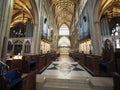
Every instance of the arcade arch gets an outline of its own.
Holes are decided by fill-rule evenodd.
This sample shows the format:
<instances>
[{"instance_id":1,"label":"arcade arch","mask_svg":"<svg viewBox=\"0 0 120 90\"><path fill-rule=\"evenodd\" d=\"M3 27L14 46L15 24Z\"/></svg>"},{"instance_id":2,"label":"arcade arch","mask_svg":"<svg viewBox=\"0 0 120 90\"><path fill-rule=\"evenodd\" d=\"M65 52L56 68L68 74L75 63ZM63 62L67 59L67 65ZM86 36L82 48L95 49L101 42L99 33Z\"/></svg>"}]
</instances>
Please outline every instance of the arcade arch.
<instances>
[{"instance_id":1,"label":"arcade arch","mask_svg":"<svg viewBox=\"0 0 120 90\"><path fill-rule=\"evenodd\" d=\"M68 53L70 51L71 45L70 38L69 40L70 32L68 26L66 24L62 24L59 30L59 37L58 44L58 48L61 54L62 53Z\"/></svg>"}]
</instances>

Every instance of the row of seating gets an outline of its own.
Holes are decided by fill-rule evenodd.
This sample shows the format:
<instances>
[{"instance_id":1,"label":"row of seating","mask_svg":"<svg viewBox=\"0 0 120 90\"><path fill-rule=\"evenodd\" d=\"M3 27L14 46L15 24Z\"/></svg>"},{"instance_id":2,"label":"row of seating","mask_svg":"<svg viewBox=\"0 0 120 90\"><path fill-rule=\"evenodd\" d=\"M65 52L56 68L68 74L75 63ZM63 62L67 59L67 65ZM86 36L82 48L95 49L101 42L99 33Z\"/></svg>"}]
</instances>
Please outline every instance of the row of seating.
<instances>
[{"instance_id":1,"label":"row of seating","mask_svg":"<svg viewBox=\"0 0 120 90\"><path fill-rule=\"evenodd\" d=\"M107 62L106 59L104 62L103 56L100 56L87 54L75 52L69 54L74 60L79 62L79 64L88 70L92 75L99 76L113 76L114 86L114 90L120 90L120 52L114 52L113 57L114 58L110 58ZM111 57L110 55L109 57Z\"/></svg>"},{"instance_id":2,"label":"row of seating","mask_svg":"<svg viewBox=\"0 0 120 90\"><path fill-rule=\"evenodd\" d=\"M11 70L5 73L6 74L2 77L2 81L0 78L1 83L0 81L0 90L36 90L36 71L32 71L28 73L21 73L16 69L12 69L14 70Z\"/></svg>"},{"instance_id":3,"label":"row of seating","mask_svg":"<svg viewBox=\"0 0 120 90\"><path fill-rule=\"evenodd\" d=\"M8 71L4 76L5 78L8 83L6 83L7 85L11 90L15 90L15 88L17 87L19 90L21 90L22 79L21 76L22 74L15 69L13 70ZM16 87L15 87L16 86Z\"/></svg>"},{"instance_id":4,"label":"row of seating","mask_svg":"<svg viewBox=\"0 0 120 90\"><path fill-rule=\"evenodd\" d=\"M23 73L28 72L29 72L36 69L38 71L42 70L45 66L47 66L54 60L59 56L59 54L53 53L46 53L48 54L36 55L29 55L23 56L22 60L8 60L7 59L6 64L10 66L9 70L10 68L10 70L16 68L21 72L25 72Z\"/></svg>"},{"instance_id":5,"label":"row of seating","mask_svg":"<svg viewBox=\"0 0 120 90\"><path fill-rule=\"evenodd\" d=\"M53 53L46 53L48 54L38 55L31 55L23 56L22 60L7 60L6 64L7 63L10 67L9 69L5 74L5 75L0 78L0 81L1 81L0 84L1 84L0 86L0 90L36 90L36 73L38 73L44 69L46 67L54 60L59 56L59 54ZM3 86L2 85L3 82L5 82ZM3 79L2 81L1 79L2 77Z\"/></svg>"},{"instance_id":6,"label":"row of seating","mask_svg":"<svg viewBox=\"0 0 120 90\"><path fill-rule=\"evenodd\" d=\"M88 70L93 74L96 74L100 72L99 65L100 60L101 62L102 57L100 56L87 54L75 52L73 53L68 54L76 61L78 61L79 64L84 67Z\"/></svg>"},{"instance_id":7,"label":"row of seating","mask_svg":"<svg viewBox=\"0 0 120 90\"><path fill-rule=\"evenodd\" d=\"M37 69L38 73L41 69L42 70L47 66L54 60L59 56L59 54L53 53L46 53L48 54L37 55L33 55L25 56L23 62L23 63L22 67L23 65L22 70L24 70L24 72L28 72L32 70L33 68L33 70L36 69ZM26 70L25 71L25 69L26 69Z\"/></svg>"},{"instance_id":8,"label":"row of seating","mask_svg":"<svg viewBox=\"0 0 120 90\"><path fill-rule=\"evenodd\" d=\"M78 60L76 61L80 62L78 63L92 72L94 73L92 74L99 74L97 75L104 74L111 75L113 74L111 73L116 71L115 64L115 58L111 58L110 60L106 61L105 62L102 56L94 55L87 54L81 53L70 53L70 55L75 61L77 57ZM104 64L104 67L101 66L101 64Z\"/></svg>"}]
</instances>

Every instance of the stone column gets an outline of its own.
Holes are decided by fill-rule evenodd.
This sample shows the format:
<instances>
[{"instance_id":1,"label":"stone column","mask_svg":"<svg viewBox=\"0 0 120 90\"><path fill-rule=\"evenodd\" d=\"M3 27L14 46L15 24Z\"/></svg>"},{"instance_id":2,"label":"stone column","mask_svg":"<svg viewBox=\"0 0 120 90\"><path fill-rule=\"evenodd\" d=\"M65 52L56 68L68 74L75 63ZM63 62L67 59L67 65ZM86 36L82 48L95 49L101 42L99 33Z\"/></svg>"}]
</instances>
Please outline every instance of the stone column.
<instances>
[{"instance_id":1,"label":"stone column","mask_svg":"<svg viewBox=\"0 0 120 90\"><path fill-rule=\"evenodd\" d=\"M109 28L109 26L107 16L105 16L105 20L106 30L106 35L110 35Z\"/></svg>"},{"instance_id":2,"label":"stone column","mask_svg":"<svg viewBox=\"0 0 120 90\"><path fill-rule=\"evenodd\" d=\"M0 47L0 58L1 60L2 49L4 36L3 33L5 33L5 31L3 29L4 26L2 25L6 22L4 20L5 16L4 18L5 12L7 6L7 4L5 8L5 6L6 0L0 0L0 42L1 40Z\"/></svg>"},{"instance_id":3,"label":"stone column","mask_svg":"<svg viewBox=\"0 0 120 90\"><path fill-rule=\"evenodd\" d=\"M42 32L41 24L39 22L38 29L36 35L36 44L35 42L36 46L36 54L40 54L40 49L41 37L41 30ZM40 21L40 20L39 19L39 21Z\"/></svg>"},{"instance_id":4,"label":"stone column","mask_svg":"<svg viewBox=\"0 0 120 90\"><path fill-rule=\"evenodd\" d=\"M43 27L43 17L41 13L42 13L42 2L40 2L39 11L39 19L37 20L39 20L38 24L39 22L38 26L38 30L36 34L37 34L36 37L37 35L36 40L37 38L36 42L37 40L36 45L36 54L40 54L41 52L41 35Z\"/></svg>"},{"instance_id":5,"label":"stone column","mask_svg":"<svg viewBox=\"0 0 120 90\"><path fill-rule=\"evenodd\" d=\"M40 1L39 4L38 8L37 6L38 10L39 11L35 10L37 11L35 12L39 12L35 14L39 14L35 16L39 16L35 18L37 19L35 20L39 20L34 22L36 22L34 26L33 35L32 42L31 53L34 54L40 54L40 49L41 43L40 45L41 41L41 34L42 30L43 26L42 28L43 23L42 16L41 11L42 13L42 1Z\"/></svg>"},{"instance_id":6,"label":"stone column","mask_svg":"<svg viewBox=\"0 0 120 90\"><path fill-rule=\"evenodd\" d=\"M98 21L94 21L94 20L91 16L91 24L90 22L91 26L90 33L91 37L91 41L93 48L92 54L96 55L100 55L101 53L101 37L100 26L99 28L100 23Z\"/></svg>"},{"instance_id":7,"label":"stone column","mask_svg":"<svg viewBox=\"0 0 120 90\"><path fill-rule=\"evenodd\" d=\"M94 41L95 39L94 44L94 51L96 55L101 55L102 49L102 40L100 39L102 39L101 35L100 26L100 22L95 22L94 24L95 30L96 30L98 31L94 32L95 36Z\"/></svg>"},{"instance_id":8,"label":"stone column","mask_svg":"<svg viewBox=\"0 0 120 90\"><path fill-rule=\"evenodd\" d=\"M55 42L53 43L54 45L54 50L55 52L58 48L58 40L59 32L58 34L59 31L57 27L55 25L55 31L54 38Z\"/></svg>"},{"instance_id":9,"label":"stone column","mask_svg":"<svg viewBox=\"0 0 120 90\"><path fill-rule=\"evenodd\" d=\"M57 47L57 33L58 29L57 31L55 20L52 22L54 22L53 25L54 23L53 28L53 37L52 42L51 45L52 43L51 47L51 51L56 51Z\"/></svg>"},{"instance_id":10,"label":"stone column","mask_svg":"<svg viewBox=\"0 0 120 90\"><path fill-rule=\"evenodd\" d=\"M100 23L98 20L98 15L99 17L98 13L99 9L99 5L98 5L100 1L99 1L96 3L94 4L96 4L95 7L91 1L87 1L89 2L89 6L87 7L89 7L88 11L90 15L89 14L90 18L89 17L90 21L89 19L90 23L90 29L91 41L93 48L92 54L93 53L95 55L101 55L101 49L102 51L101 47L102 43L101 45L101 39L102 37L101 36ZM95 8L97 9L94 9Z\"/></svg>"},{"instance_id":11,"label":"stone column","mask_svg":"<svg viewBox=\"0 0 120 90\"><path fill-rule=\"evenodd\" d=\"M0 14L1 12L0 17L0 41L1 39L0 47L0 51L1 55L0 53L0 58L2 58L2 59L6 56L7 48L8 41L10 29L10 25L12 14L13 8L14 0L1 0L0 3L1 4L0 7L1 7Z\"/></svg>"},{"instance_id":12,"label":"stone column","mask_svg":"<svg viewBox=\"0 0 120 90\"><path fill-rule=\"evenodd\" d=\"M32 37L33 35L33 24L32 24L30 19L29 18L26 24L26 30L25 37Z\"/></svg>"},{"instance_id":13,"label":"stone column","mask_svg":"<svg viewBox=\"0 0 120 90\"><path fill-rule=\"evenodd\" d=\"M36 54L36 50L37 38L38 28L38 24L34 24L33 35L31 48L31 54Z\"/></svg>"}]
</instances>

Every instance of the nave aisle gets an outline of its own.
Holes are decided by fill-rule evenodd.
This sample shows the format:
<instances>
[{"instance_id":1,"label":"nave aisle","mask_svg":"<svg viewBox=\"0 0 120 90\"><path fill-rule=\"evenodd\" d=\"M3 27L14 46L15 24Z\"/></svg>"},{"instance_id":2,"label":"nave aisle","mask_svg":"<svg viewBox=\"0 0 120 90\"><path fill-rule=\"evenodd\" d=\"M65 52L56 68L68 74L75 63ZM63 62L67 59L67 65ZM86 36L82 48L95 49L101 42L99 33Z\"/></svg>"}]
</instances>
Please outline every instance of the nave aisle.
<instances>
[{"instance_id":1,"label":"nave aisle","mask_svg":"<svg viewBox=\"0 0 120 90\"><path fill-rule=\"evenodd\" d=\"M113 82L112 78L100 77L94 77L87 72L82 66L78 65L78 63L73 60L68 54L61 54L59 58L57 58L57 60L53 62L52 63L43 73L39 74L37 74L37 85L36 90L108 90L106 89L110 90L113 90Z\"/></svg>"}]
</instances>

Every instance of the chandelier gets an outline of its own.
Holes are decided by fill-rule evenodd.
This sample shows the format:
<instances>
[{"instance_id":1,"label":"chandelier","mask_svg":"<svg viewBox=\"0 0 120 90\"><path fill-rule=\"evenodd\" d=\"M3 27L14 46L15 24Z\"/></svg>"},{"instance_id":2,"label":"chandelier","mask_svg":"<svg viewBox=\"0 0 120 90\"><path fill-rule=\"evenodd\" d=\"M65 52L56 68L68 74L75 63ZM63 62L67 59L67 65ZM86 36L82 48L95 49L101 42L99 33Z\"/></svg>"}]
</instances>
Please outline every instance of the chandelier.
<instances>
[{"instance_id":1,"label":"chandelier","mask_svg":"<svg viewBox=\"0 0 120 90\"><path fill-rule=\"evenodd\" d=\"M115 49L120 49L120 26L117 22L115 29L114 27L111 34L113 41L114 39L114 43Z\"/></svg>"},{"instance_id":2,"label":"chandelier","mask_svg":"<svg viewBox=\"0 0 120 90\"><path fill-rule=\"evenodd\" d=\"M120 36L120 27L118 23L117 23L115 28L113 28L111 36Z\"/></svg>"}]
</instances>

